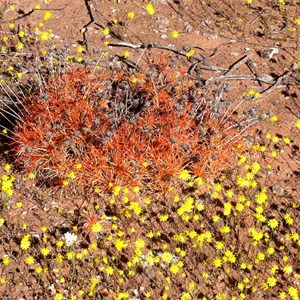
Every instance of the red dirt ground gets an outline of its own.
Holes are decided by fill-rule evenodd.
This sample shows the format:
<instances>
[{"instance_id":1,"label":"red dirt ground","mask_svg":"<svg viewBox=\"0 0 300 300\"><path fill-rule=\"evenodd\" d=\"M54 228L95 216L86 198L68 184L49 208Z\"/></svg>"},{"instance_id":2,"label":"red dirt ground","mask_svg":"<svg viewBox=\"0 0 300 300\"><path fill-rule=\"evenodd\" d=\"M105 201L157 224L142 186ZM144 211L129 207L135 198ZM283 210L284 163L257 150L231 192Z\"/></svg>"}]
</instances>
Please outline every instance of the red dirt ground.
<instances>
[{"instance_id":1,"label":"red dirt ground","mask_svg":"<svg viewBox=\"0 0 300 300\"><path fill-rule=\"evenodd\" d=\"M105 48L111 54L123 55L126 50L130 52L129 60L135 62L139 60L141 64L153 56L160 54L161 50L151 49L147 50L143 49L136 50L125 47L106 47L104 41L120 43L125 42L135 44L157 44L182 50L186 46L196 49L196 55L205 58L201 66L212 66L226 69L248 54L250 66L244 63L228 74L240 76L258 74L271 76L274 80L292 68L295 61L299 60L299 41L296 37L299 33L289 32L288 28L280 14L268 16L273 20L270 24L265 24L265 15L269 12L258 9L252 9L253 14L249 14L249 8L241 1L223 1L229 4L218 1L209 1L209 5L201 4L201 1L179 1L161 0L153 1L156 11L152 17L140 8L145 6L147 1L54 0L46 4L39 0L16 1L13 2L17 9L26 13L36 5L41 4L42 8L52 11L53 17L45 22L45 27L52 29L55 36L55 42L59 45L72 44L75 52L77 45L84 44L86 55L91 60L97 59ZM266 123L260 122L255 125L258 137L262 131L292 138L293 148L280 149L283 154L273 163L273 171L261 178L279 199L282 195L281 186L288 196L284 199L300 199L300 153L299 149L300 138L291 121L300 117L299 87L294 84L295 80L299 83L300 78L299 73L285 80L283 87L275 89L266 96L246 102L239 110L253 108L253 115L277 115L280 122L268 129L260 127ZM49 212L58 205L56 196L53 202L44 203L44 199L49 199L48 191L32 186L29 181L21 183L23 193L18 195L20 200L27 198L28 191L35 195L36 199L29 199L30 212L20 223L26 222L37 228L58 221L50 214L47 221L43 214ZM215 91L226 83L229 83L228 92L224 93L224 98L239 101L244 93L251 89L262 93L272 84L257 81L236 79L214 83L209 86L207 96L214 97ZM20 19L23 26L32 26L43 19L44 10L40 10ZM71 199L62 201L65 210L74 211L86 201L85 197L78 196ZM221 76L223 71L201 70L199 75L194 71L190 74L204 80ZM277 47L279 52L271 58L262 57L261 53L271 47ZM178 62L188 67L193 64L193 59L187 61L183 56ZM111 25L111 36L105 38L101 30ZM127 13L134 10L136 16L134 20L128 20ZM175 30L181 34L175 39L170 34ZM15 294L20 296L22 287L18 287ZM110 25L113 19L117 19L119 23ZM224 286L215 287L222 292ZM95 21L88 25L92 16ZM295 9L294 16L300 13ZM35 223L31 220L35 216Z\"/></svg>"}]
</instances>

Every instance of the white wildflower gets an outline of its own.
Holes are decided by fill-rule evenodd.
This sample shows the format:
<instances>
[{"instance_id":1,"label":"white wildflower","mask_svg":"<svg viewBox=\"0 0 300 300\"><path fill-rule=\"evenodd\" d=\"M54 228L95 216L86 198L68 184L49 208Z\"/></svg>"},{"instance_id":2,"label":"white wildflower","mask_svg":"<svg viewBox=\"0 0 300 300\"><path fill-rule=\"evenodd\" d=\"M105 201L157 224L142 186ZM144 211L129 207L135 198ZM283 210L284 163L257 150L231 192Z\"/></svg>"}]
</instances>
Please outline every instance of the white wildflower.
<instances>
[{"instance_id":1,"label":"white wildflower","mask_svg":"<svg viewBox=\"0 0 300 300\"><path fill-rule=\"evenodd\" d=\"M74 234L69 232L66 232L64 235L64 239L66 243L67 246L71 246L74 242L76 242L78 238L77 235Z\"/></svg>"}]
</instances>

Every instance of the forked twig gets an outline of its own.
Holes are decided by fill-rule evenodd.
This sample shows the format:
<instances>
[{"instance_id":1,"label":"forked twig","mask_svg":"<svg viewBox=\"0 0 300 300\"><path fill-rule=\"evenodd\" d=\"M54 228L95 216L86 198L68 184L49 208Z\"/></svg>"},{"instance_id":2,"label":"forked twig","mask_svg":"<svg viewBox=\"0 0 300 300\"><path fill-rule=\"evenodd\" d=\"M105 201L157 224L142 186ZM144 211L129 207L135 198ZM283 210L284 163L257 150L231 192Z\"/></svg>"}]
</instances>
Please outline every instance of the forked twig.
<instances>
[{"instance_id":1,"label":"forked twig","mask_svg":"<svg viewBox=\"0 0 300 300\"><path fill-rule=\"evenodd\" d=\"M282 88L286 86L284 85L282 85L283 80L290 76L294 71L296 68L294 65L291 69L285 72L277 78L277 80L273 84L263 91L260 95L260 99L265 96L266 96L274 90L278 88Z\"/></svg>"},{"instance_id":2,"label":"forked twig","mask_svg":"<svg viewBox=\"0 0 300 300\"><path fill-rule=\"evenodd\" d=\"M81 32L83 35L83 40L82 42L85 46L88 52L88 43L87 36L88 28L93 24L97 25L98 26L103 29L106 27L97 21L94 16L92 10L92 6L94 10L97 18L98 19L100 19L99 12L97 5L93 0L85 0L85 4L90 20L87 24L82 27ZM108 24L107 26L110 30L110 34L114 37L119 40L122 40L121 36L113 29L111 25Z\"/></svg>"},{"instance_id":3,"label":"forked twig","mask_svg":"<svg viewBox=\"0 0 300 300\"><path fill-rule=\"evenodd\" d=\"M250 59L250 56L248 55L246 55L242 57L235 62L230 66L229 65L228 70L223 73L223 75L225 75L231 72L232 72L238 68L244 63Z\"/></svg>"},{"instance_id":4,"label":"forked twig","mask_svg":"<svg viewBox=\"0 0 300 300\"><path fill-rule=\"evenodd\" d=\"M107 46L116 47L125 47L133 49L153 49L166 50L172 52L181 56L183 56L187 57L188 51L180 50L177 49L173 47L168 46L160 45L156 43L149 43L145 44L143 43L139 44L135 44L127 42L111 42L107 44ZM197 64L202 62L202 65L198 67L201 69L214 71L218 71L218 72L222 71L226 71L229 69L226 69L209 65L206 61L205 63L205 57L201 56L194 55L190 58L197 61ZM203 50L203 51L205 50L199 47L197 47Z\"/></svg>"}]
</instances>

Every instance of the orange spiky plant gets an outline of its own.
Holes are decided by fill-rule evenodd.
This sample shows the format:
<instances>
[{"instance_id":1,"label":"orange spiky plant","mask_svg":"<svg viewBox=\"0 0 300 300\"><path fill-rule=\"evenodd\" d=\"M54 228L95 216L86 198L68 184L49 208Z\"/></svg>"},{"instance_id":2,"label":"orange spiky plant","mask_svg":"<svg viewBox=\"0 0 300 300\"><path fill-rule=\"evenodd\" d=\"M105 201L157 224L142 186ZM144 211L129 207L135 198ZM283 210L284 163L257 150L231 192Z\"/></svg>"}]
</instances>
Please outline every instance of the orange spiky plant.
<instances>
[{"instance_id":1,"label":"orange spiky plant","mask_svg":"<svg viewBox=\"0 0 300 300\"><path fill-rule=\"evenodd\" d=\"M97 213L93 212L89 212L83 216L84 218L83 231L87 234L89 234L93 232L95 227L97 224L98 222L100 225L101 217Z\"/></svg>"},{"instance_id":2,"label":"orange spiky plant","mask_svg":"<svg viewBox=\"0 0 300 300\"><path fill-rule=\"evenodd\" d=\"M132 74L127 71L93 73L87 70L74 70L60 76L51 77L46 84L46 89L41 96L39 89L24 101L25 110L23 118L16 127L13 144L19 165L27 171L37 171L45 178L56 181L70 180L70 171L78 187L89 188L100 185L109 186L110 181L125 185L139 184L154 189L161 189L168 185L169 180L178 174L182 168L187 167L197 175L219 171L227 167L237 148L238 141L242 136L238 125L239 120L230 109L216 116L211 111L210 104L203 98L196 99L201 92L192 79L180 72L176 73L170 67L170 58L159 57L158 61L153 61L149 68L151 76L145 76L147 71ZM133 77L138 80L133 82Z\"/></svg>"}]
</instances>

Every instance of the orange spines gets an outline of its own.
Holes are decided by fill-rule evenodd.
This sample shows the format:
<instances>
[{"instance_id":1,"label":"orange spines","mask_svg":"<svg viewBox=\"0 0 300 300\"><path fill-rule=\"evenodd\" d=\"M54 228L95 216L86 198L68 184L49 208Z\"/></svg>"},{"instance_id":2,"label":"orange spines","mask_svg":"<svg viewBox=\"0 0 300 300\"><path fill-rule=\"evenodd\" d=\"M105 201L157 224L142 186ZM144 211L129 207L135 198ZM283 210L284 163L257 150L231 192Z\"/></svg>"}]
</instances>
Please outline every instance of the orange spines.
<instances>
[{"instance_id":1,"label":"orange spines","mask_svg":"<svg viewBox=\"0 0 300 300\"><path fill-rule=\"evenodd\" d=\"M230 112L225 116L221 114L219 118L214 117L208 104L203 100L195 99L197 89L193 80L171 70L169 66L169 59L160 57L161 64L155 63L148 68L152 70L152 77L147 76L142 72L133 74L126 71L109 74L104 72L93 74L86 70L74 70L64 75L51 77L47 82L42 95L38 90L23 102L29 112L24 112L24 118L18 124L14 137L14 147L19 165L29 172L35 171L49 179L55 179L68 185L71 181L84 188L115 182L123 184L138 184L157 189L166 186L171 178L177 175L183 167L187 167L198 175L208 172L217 172L227 167L237 143L238 130Z\"/></svg>"}]
</instances>

